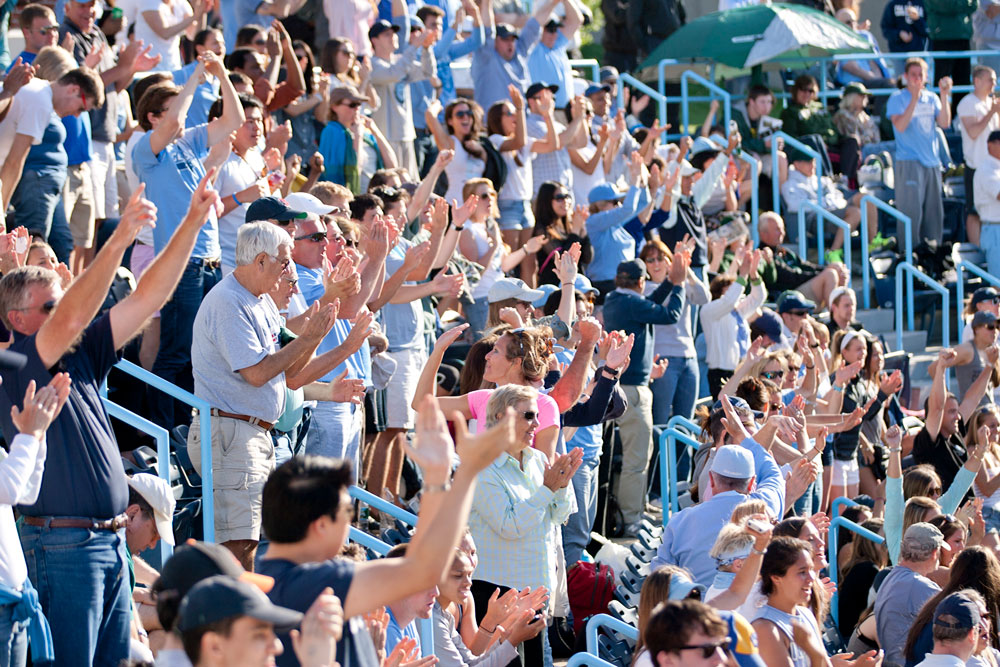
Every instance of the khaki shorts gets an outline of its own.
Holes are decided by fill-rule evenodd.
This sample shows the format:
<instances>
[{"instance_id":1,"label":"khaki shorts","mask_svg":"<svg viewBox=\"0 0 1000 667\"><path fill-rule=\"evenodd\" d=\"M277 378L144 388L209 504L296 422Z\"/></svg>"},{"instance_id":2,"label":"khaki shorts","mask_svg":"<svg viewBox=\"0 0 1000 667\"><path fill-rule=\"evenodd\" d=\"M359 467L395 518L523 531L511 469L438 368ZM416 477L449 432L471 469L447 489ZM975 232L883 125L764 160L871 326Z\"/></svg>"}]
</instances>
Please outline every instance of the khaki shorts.
<instances>
[{"instance_id":1,"label":"khaki shorts","mask_svg":"<svg viewBox=\"0 0 1000 667\"><path fill-rule=\"evenodd\" d=\"M89 248L93 246L95 230L95 211L93 197L93 187L90 162L85 162L78 165L70 165L64 191L64 206L74 245L79 248Z\"/></svg>"},{"instance_id":2,"label":"khaki shorts","mask_svg":"<svg viewBox=\"0 0 1000 667\"><path fill-rule=\"evenodd\" d=\"M92 159L91 163L93 196L95 217L101 220L118 217L118 191L116 173L116 163L113 144L109 142L101 142L93 141L92 146Z\"/></svg>"},{"instance_id":3,"label":"khaki shorts","mask_svg":"<svg viewBox=\"0 0 1000 667\"><path fill-rule=\"evenodd\" d=\"M212 420L212 457L215 539L219 543L235 540L259 540L261 535L263 488L268 476L275 469L275 456L271 435L260 427L236 419L214 416ZM200 415L194 415L187 438L189 454L196 470L201 474L201 448Z\"/></svg>"},{"instance_id":4,"label":"khaki shorts","mask_svg":"<svg viewBox=\"0 0 1000 667\"><path fill-rule=\"evenodd\" d=\"M420 375L426 362L426 356L423 349L406 349L386 353L398 363L386 387L386 427L391 428L400 428L409 429L413 427L415 422L415 412L411 407Z\"/></svg>"}]
</instances>

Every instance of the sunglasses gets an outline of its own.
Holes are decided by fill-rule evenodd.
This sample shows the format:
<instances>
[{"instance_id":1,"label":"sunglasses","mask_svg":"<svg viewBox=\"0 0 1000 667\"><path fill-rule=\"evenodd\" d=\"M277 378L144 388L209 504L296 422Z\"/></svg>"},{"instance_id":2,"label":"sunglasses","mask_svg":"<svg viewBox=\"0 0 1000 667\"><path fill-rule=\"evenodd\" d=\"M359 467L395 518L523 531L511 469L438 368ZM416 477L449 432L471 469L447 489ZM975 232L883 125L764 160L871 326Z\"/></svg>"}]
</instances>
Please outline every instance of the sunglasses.
<instances>
[{"instance_id":1,"label":"sunglasses","mask_svg":"<svg viewBox=\"0 0 1000 667\"><path fill-rule=\"evenodd\" d=\"M43 34L47 34L51 32L58 32L60 26L56 25L50 25L41 27L38 31Z\"/></svg>"},{"instance_id":2,"label":"sunglasses","mask_svg":"<svg viewBox=\"0 0 1000 667\"><path fill-rule=\"evenodd\" d=\"M510 110L511 109L504 108L502 111L503 116L506 117L512 117L516 115L515 112Z\"/></svg>"},{"instance_id":3,"label":"sunglasses","mask_svg":"<svg viewBox=\"0 0 1000 667\"><path fill-rule=\"evenodd\" d=\"M290 220L274 220L274 225L281 227L294 227L294 220L288 219Z\"/></svg>"},{"instance_id":4,"label":"sunglasses","mask_svg":"<svg viewBox=\"0 0 1000 667\"><path fill-rule=\"evenodd\" d=\"M307 239L315 243L319 243L327 239L327 232L316 232L311 234L300 236L296 236L295 239L296 241L301 240L305 240Z\"/></svg>"},{"instance_id":5,"label":"sunglasses","mask_svg":"<svg viewBox=\"0 0 1000 667\"><path fill-rule=\"evenodd\" d=\"M256 38L258 39L254 39L252 43L259 46L262 45L266 45L266 39L262 38Z\"/></svg>"},{"instance_id":6,"label":"sunglasses","mask_svg":"<svg viewBox=\"0 0 1000 667\"><path fill-rule=\"evenodd\" d=\"M348 106L349 108L356 109L360 107L362 103L358 101L351 101L349 102L341 102L341 105Z\"/></svg>"},{"instance_id":7,"label":"sunglasses","mask_svg":"<svg viewBox=\"0 0 1000 667\"><path fill-rule=\"evenodd\" d=\"M644 260L647 263L659 263L666 262L666 257L662 255L652 255Z\"/></svg>"},{"instance_id":8,"label":"sunglasses","mask_svg":"<svg viewBox=\"0 0 1000 667\"><path fill-rule=\"evenodd\" d=\"M568 193L560 193L553 196L553 200L559 200L557 201L568 200L572 200L573 198L572 194Z\"/></svg>"},{"instance_id":9,"label":"sunglasses","mask_svg":"<svg viewBox=\"0 0 1000 667\"><path fill-rule=\"evenodd\" d=\"M286 280L289 285L289 286L294 288L297 284L299 279L295 278L288 278Z\"/></svg>"},{"instance_id":10,"label":"sunglasses","mask_svg":"<svg viewBox=\"0 0 1000 667\"><path fill-rule=\"evenodd\" d=\"M47 314L52 312L57 305L57 301L53 300L48 300L40 305L22 308L14 309L12 310L23 311L29 311L37 308L39 310Z\"/></svg>"},{"instance_id":11,"label":"sunglasses","mask_svg":"<svg viewBox=\"0 0 1000 667\"><path fill-rule=\"evenodd\" d=\"M521 415L525 421L531 422L537 418L538 414L536 411L525 411L521 413Z\"/></svg>"},{"instance_id":12,"label":"sunglasses","mask_svg":"<svg viewBox=\"0 0 1000 667\"><path fill-rule=\"evenodd\" d=\"M473 112L469 110L460 110L453 113L454 117L459 118L473 118Z\"/></svg>"},{"instance_id":13,"label":"sunglasses","mask_svg":"<svg viewBox=\"0 0 1000 667\"><path fill-rule=\"evenodd\" d=\"M807 311L789 311L788 314L797 317L805 317L810 313Z\"/></svg>"},{"instance_id":14,"label":"sunglasses","mask_svg":"<svg viewBox=\"0 0 1000 667\"><path fill-rule=\"evenodd\" d=\"M685 650L701 650L703 659L707 659L711 657L720 649L727 652L730 642L729 638L725 638L716 642L693 645L686 645L678 647L678 651Z\"/></svg>"},{"instance_id":15,"label":"sunglasses","mask_svg":"<svg viewBox=\"0 0 1000 667\"><path fill-rule=\"evenodd\" d=\"M990 330L994 331L998 330L999 327L1000 329L1000 325L994 324L987 324L982 326Z\"/></svg>"},{"instance_id":16,"label":"sunglasses","mask_svg":"<svg viewBox=\"0 0 1000 667\"><path fill-rule=\"evenodd\" d=\"M763 377L770 380L779 379L783 378L784 374L784 370L778 370L776 371L765 371L762 373Z\"/></svg>"},{"instance_id":17,"label":"sunglasses","mask_svg":"<svg viewBox=\"0 0 1000 667\"><path fill-rule=\"evenodd\" d=\"M933 487L928 490L928 495L933 496L940 496L942 492L942 488L938 486L939 487Z\"/></svg>"}]
</instances>

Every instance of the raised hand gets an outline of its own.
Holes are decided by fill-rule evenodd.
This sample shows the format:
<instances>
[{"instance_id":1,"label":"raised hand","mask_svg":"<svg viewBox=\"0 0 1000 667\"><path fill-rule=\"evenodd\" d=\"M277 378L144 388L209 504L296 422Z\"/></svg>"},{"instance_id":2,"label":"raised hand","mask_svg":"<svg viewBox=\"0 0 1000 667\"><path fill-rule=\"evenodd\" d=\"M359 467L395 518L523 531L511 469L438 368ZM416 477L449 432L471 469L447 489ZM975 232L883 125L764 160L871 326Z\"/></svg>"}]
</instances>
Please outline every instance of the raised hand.
<instances>
[{"instance_id":1,"label":"raised hand","mask_svg":"<svg viewBox=\"0 0 1000 667\"><path fill-rule=\"evenodd\" d=\"M408 273L417 267L430 251L431 246L430 241L426 241L420 244L412 246L406 251L402 265L399 270Z\"/></svg>"},{"instance_id":2,"label":"raised hand","mask_svg":"<svg viewBox=\"0 0 1000 667\"><path fill-rule=\"evenodd\" d=\"M133 242L140 230L146 226L155 227L157 206L142 197L146 185L141 182L130 198L122 215L115 232L124 236L129 244ZM195 200L192 199L192 206Z\"/></svg>"},{"instance_id":3,"label":"raised hand","mask_svg":"<svg viewBox=\"0 0 1000 667\"><path fill-rule=\"evenodd\" d=\"M452 217L454 225L460 227L468 220L478 207L479 197L474 194L469 196L460 207L454 199L452 202Z\"/></svg>"},{"instance_id":4,"label":"raised hand","mask_svg":"<svg viewBox=\"0 0 1000 667\"><path fill-rule=\"evenodd\" d=\"M455 451L455 445L437 400L433 395L426 395L420 403L417 410L415 434L412 445L405 441L404 446L409 457L420 466L426 478L443 482L449 478Z\"/></svg>"},{"instance_id":5,"label":"raised hand","mask_svg":"<svg viewBox=\"0 0 1000 667\"><path fill-rule=\"evenodd\" d=\"M582 463L582 459L583 453L581 448L575 448L566 454L556 456L555 460L549 466L547 463L545 472L543 476L543 485L554 492L566 487L570 482L573 475Z\"/></svg>"},{"instance_id":6,"label":"raised hand","mask_svg":"<svg viewBox=\"0 0 1000 667\"><path fill-rule=\"evenodd\" d=\"M835 378L834 382L840 386L844 386L848 382L854 379L860 371L863 363L860 360L837 370L835 374Z\"/></svg>"},{"instance_id":7,"label":"raised hand","mask_svg":"<svg viewBox=\"0 0 1000 667\"><path fill-rule=\"evenodd\" d=\"M736 441L741 442L750 436L730 400L729 396L721 393L720 397L725 415L722 419L722 422L728 432Z\"/></svg>"},{"instance_id":8,"label":"raised hand","mask_svg":"<svg viewBox=\"0 0 1000 667\"><path fill-rule=\"evenodd\" d=\"M508 88L509 95L512 103L517 110L521 110L525 108L525 101L523 96L517 86L510 84Z\"/></svg>"},{"instance_id":9,"label":"raised hand","mask_svg":"<svg viewBox=\"0 0 1000 667\"><path fill-rule=\"evenodd\" d=\"M691 260L691 255L686 251L679 253L674 253L668 274L668 280L676 286L683 285L687 277L687 273Z\"/></svg>"},{"instance_id":10,"label":"raised hand","mask_svg":"<svg viewBox=\"0 0 1000 667\"><path fill-rule=\"evenodd\" d=\"M35 71L32 65L22 62L22 58L18 57L3 81L3 94L7 97L12 97L26 84L31 81L35 74ZM72 53L72 37L68 32L66 37L70 40L71 44L69 51Z\"/></svg>"},{"instance_id":11,"label":"raised hand","mask_svg":"<svg viewBox=\"0 0 1000 667\"><path fill-rule=\"evenodd\" d=\"M440 271L431 282L435 294L455 298L461 293L465 283L465 276L461 273L450 274L445 271Z\"/></svg>"},{"instance_id":12,"label":"raised hand","mask_svg":"<svg viewBox=\"0 0 1000 667\"><path fill-rule=\"evenodd\" d=\"M364 379L356 379L347 377L348 370L345 368L330 384L330 401L340 403L352 403L358 405L362 404L365 391Z\"/></svg>"},{"instance_id":13,"label":"raised hand","mask_svg":"<svg viewBox=\"0 0 1000 667\"><path fill-rule=\"evenodd\" d=\"M612 370L619 370L629 361L635 338L635 334L630 334L621 343L614 337L611 338L611 345L607 352L605 365ZM656 379L662 376L668 365L668 360L664 358L659 360L654 359L654 366L652 371L653 379Z\"/></svg>"},{"instance_id":14,"label":"raised hand","mask_svg":"<svg viewBox=\"0 0 1000 667\"><path fill-rule=\"evenodd\" d=\"M325 167L325 162L322 154L315 151L308 161L310 171L310 175L322 175Z\"/></svg>"},{"instance_id":15,"label":"raised hand","mask_svg":"<svg viewBox=\"0 0 1000 667\"><path fill-rule=\"evenodd\" d=\"M342 636L343 624L343 610L339 599L333 594L333 590L327 586L310 607L303 618L299 630L293 629L291 633L291 642L296 656L303 667L330 667L336 658L336 644Z\"/></svg>"},{"instance_id":16,"label":"raised hand","mask_svg":"<svg viewBox=\"0 0 1000 667\"><path fill-rule=\"evenodd\" d=\"M306 322L302 332L301 337L311 340L322 340L331 329L337 317L339 309L339 300L333 302L320 307L318 300L307 312Z\"/></svg>"},{"instance_id":17,"label":"raised hand","mask_svg":"<svg viewBox=\"0 0 1000 667\"><path fill-rule=\"evenodd\" d=\"M462 324L449 329L440 335L435 343L434 350L444 350L446 349L457 340L458 340L469 326L468 324Z\"/></svg>"},{"instance_id":18,"label":"raised hand","mask_svg":"<svg viewBox=\"0 0 1000 667\"><path fill-rule=\"evenodd\" d=\"M512 307L504 307L499 310L498 316L500 320L515 329L523 327L524 323L518 310Z\"/></svg>"}]
</instances>

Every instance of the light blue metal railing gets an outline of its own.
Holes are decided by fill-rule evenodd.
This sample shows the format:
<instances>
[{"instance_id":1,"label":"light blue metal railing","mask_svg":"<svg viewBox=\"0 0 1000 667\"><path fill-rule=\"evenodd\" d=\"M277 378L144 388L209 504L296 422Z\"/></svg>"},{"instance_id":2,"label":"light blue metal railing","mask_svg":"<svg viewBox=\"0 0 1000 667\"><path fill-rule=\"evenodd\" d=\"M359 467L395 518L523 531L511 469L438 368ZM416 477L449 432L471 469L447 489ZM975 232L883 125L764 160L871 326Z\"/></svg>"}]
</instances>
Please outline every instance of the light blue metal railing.
<instances>
[{"instance_id":1,"label":"light blue metal railing","mask_svg":"<svg viewBox=\"0 0 1000 667\"><path fill-rule=\"evenodd\" d=\"M849 498L841 496L832 501L831 506L831 516L835 517L841 515L843 507L854 507L859 506L859 503Z\"/></svg>"},{"instance_id":2,"label":"light blue metal railing","mask_svg":"<svg viewBox=\"0 0 1000 667\"><path fill-rule=\"evenodd\" d=\"M751 224L750 228L752 239L755 245L757 244L759 239L758 228L759 204L759 179L760 165L757 159L748 154L741 152L734 152L733 157L745 163L750 167L751 173L751 203L750 210ZM724 148L727 146L720 141L715 140L716 144ZM727 120L726 125L728 129L729 124Z\"/></svg>"},{"instance_id":3,"label":"light blue metal railing","mask_svg":"<svg viewBox=\"0 0 1000 667\"><path fill-rule=\"evenodd\" d=\"M404 509L400 508L392 503L369 492L357 486L350 486L349 493L351 497L360 501L379 511L387 514L403 522L412 527L417 525L418 516Z\"/></svg>"},{"instance_id":4,"label":"light blue metal railing","mask_svg":"<svg viewBox=\"0 0 1000 667\"><path fill-rule=\"evenodd\" d=\"M804 201L800 206L798 213L798 224L799 234L803 235L806 225L806 214L810 211L816 215L817 221L817 239L818 261L820 265L825 264L825 252L824 221L828 221L840 229L844 235L844 242L843 247L845 264L849 272L852 266L851 232L850 225L814 201Z\"/></svg>"},{"instance_id":5,"label":"light blue metal railing","mask_svg":"<svg viewBox=\"0 0 1000 667\"><path fill-rule=\"evenodd\" d=\"M388 544L352 526L350 526L348 540L358 543L383 557L388 553L391 548ZM417 618L421 649L421 654L425 656L434 655L433 628L431 619L421 619Z\"/></svg>"},{"instance_id":6,"label":"light blue metal railing","mask_svg":"<svg viewBox=\"0 0 1000 667\"><path fill-rule=\"evenodd\" d=\"M175 398L198 410L200 418L201 456L202 506L204 541L215 542L214 525L214 508L211 435L211 408L207 401L201 399L135 364L123 359L116 364L116 368ZM160 459L169 462L169 457ZM103 394L106 396L106 387Z\"/></svg>"},{"instance_id":7,"label":"light blue metal railing","mask_svg":"<svg viewBox=\"0 0 1000 667\"><path fill-rule=\"evenodd\" d=\"M962 260L956 264L956 291L957 295L956 302L956 323L959 328L959 338L961 338L961 329L964 316L964 292L965 272L968 271L994 286L1000 288L1000 278L994 276L987 271L976 265L971 263L966 260Z\"/></svg>"},{"instance_id":8,"label":"light blue metal railing","mask_svg":"<svg viewBox=\"0 0 1000 667\"><path fill-rule=\"evenodd\" d=\"M638 629L622 621L607 614L598 614L591 617L586 624L586 638L587 652L595 656L598 654L598 630L603 627L619 633L629 638L634 640L638 639Z\"/></svg>"},{"instance_id":9,"label":"light blue metal railing","mask_svg":"<svg viewBox=\"0 0 1000 667\"><path fill-rule=\"evenodd\" d=\"M599 78L600 63L595 59L571 59L569 62L571 68L590 69L591 75L590 80L595 83L599 83Z\"/></svg>"},{"instance_id":10,"label":"light blue metal railing","mask_svg":"<svg viewBox=\"0 0 1000 667\"><path fill-rule=\"evenodd\" d=\"M822 168L823 162L818 152L811 147L782 131L778 130L771 135L771 151L772 175L780 174L778 163L779 139L783 140L786 145L799 149L814 160L818 186L817 191L817 201L823 201L823 173ZM803 260L807 259L807 242L805 230L804 219L800 218L798 234L799 255ZM776 210L780 201L780 178L773 177L773 200Z\"/></svg>"},{"instance_id":11,"label":"light blue metal railing","mask_svg":"<svg viewBox=\"0 0 1000 667\"><path fill-rule=\"evenodd\" d=\"M869 203L897 220L897 240L899 235L898 230L899 224L903 225L904 235L904 250L908 261L913 257L912 222L910 218L892 206L872 195L866 194L860 201L861 218L860 227L861 231L863 304L865 309L870 308L870 279L869 275L870 269L868 239L867 231L871 222L868 218ZM913 303L913 276L907 276L907 282L909 313L908 326L912 330L914 326ZM901 307L898 301L896 305L897 310ZM878 221L873 221L877 228Z\"/></svg>"},{"instance_id":12,"label":"light blue metal railing","mask_svg":"<svg viewBox=\"0 0 1000 667\"><path fill-rule=\"evenodd\" d=\"M948 347L950 343L950 296L948 288L938 283L908 262L902 262L896 266L895 285L895 308L896 342L897 350L903 349L903 315L901 305L903 301L903 276L904 272L916 278L942 297L942 347ZM911 289L907 296L909 330L913 331L914 307L913 289Z\"/></svg>"},{"instance_id":13,"label":"light blue metal railing","mask_svg":"<svg viewBox=\"0 0 1000 667\"><path fill-rule=\"evenodd\" d=\"M681 80L681 106L682 122L681 133L689 133L689 83L693 81L708 89L713 95L712 99L718 98L722 100L724 125L726 138L730 133L730 122L732 115L732 101L730 93L712 82L692 71L688 70L682 73Z\"/></svg>"},{"instance_id":14,"label":"light blue metal railing","mask_svg":"<svg viewBox=\"0 0 1000 667\"><path fill-rule=\"evenodd\" d=\"M626 84L634 88L647 95L652 99L656 101L658 108L658 116L661 127L665 127L667 123L666 104L666 97L660 93L630 74L621 74L619 78L621 84L618 88L618 102L619 108L625 109L624 90L624 85Z\"/></svg>"},{"instance_id":15,"label":"light blue metal railing","mask_svg":"<svg viewBox=\"0 0 1000 667\"><path fill-rule=\"evenodd\" d=\"M167 430L139 415L117 404L106 397L106 387L102 387L102 401L109 416L118 419L143 432L154 438L156 442L157 460L157 475L170 486L170 458L169 435ZM172 554L174 548L163 540L161 535L159 546L160 562L162 566Z\"/></svg>"},{"instance_id":16,"label":"light blue metal railing","mask_svg":"<svg viewBox=\"0 0 1000 667\"><path fill-rule=\"evenodd\" d=\"M667 427L670 428L674 428L681 427L687 429L693 436L701 432L701 426L691 420L680 415L675 415L668 420Z\"/></svg>"},{"instance_id":17,"label":"light blue metal railing","mask_svg":"<svg viewBox=\"0 0 1000 667\"><path fill-rule=\"evenodd\" d=\"M567 667L615 667L615 665L589 653L580 652L573 655L567 662Z\"/></svg>"},{"instance_id":18,"label":"light blue metal railing","mask_svg":"<svg viewBox=\"0 0 1000 667\"><path fill-rule=\"evenodd\" d=\"M669 496L669 503L663 503L662 524L665 528L671 514L679 511L677 471L676 441L680 442L696 452L701 443L694 438L676 428L668 428L660 435L660 465L661 497L667 489Z\"/></svg>"},{"instance_id":19,"label":"light blue metal railing","mask_svg":"<svg viewBox=\"0 0 1000 667\"><path fill-rule=\"evenodd\" d=\"M837 559L838 549L838 529L843 528L851 531L862 537L870 540L878 544L884 543L885 539L869 530L841 516L834 516L829 527L828 550L829 575L832 582L837 585L838 575ZM835 590L830 603L830 611L835 624L839 621L838 604L839 590Z\"/></svg>"}]
</instances>

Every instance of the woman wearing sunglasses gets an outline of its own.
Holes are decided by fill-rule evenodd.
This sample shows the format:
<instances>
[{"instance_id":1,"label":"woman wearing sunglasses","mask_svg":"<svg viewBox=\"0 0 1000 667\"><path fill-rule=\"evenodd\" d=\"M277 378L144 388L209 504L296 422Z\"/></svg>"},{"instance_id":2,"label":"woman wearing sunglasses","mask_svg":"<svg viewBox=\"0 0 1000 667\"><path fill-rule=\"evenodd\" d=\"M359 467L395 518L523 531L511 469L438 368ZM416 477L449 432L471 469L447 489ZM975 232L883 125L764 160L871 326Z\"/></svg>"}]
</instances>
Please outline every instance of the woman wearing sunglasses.
<instances>
[{"instance_id":1,"label":"woman wearing sunglasses","mask_svg":"<svg viewBox=\"0 0 1000 667\"><path fill-rule=\"evenodd\" d=\"M535 201L534 216L535 228L545 235L546 241L537 252L538 284L559 284L556 262L557 254L566 252L574 243L579 243L581 248L580 269L589 265L593 258L593 248L585 226L590 214L583 205L574 206L574 194L562 184L546 180L539 188Z\"/></svg>"},{"instance_id":2,"label":"woman wearing sunglasses","mask_svg":"<svg viewBox=\"0 0 1000 667\"><path fill-rule=\"evenodd\" d=\"M1000 385L1000 363L996 354L998 331L1000 320L989 310L980 310L971 319L972 338L954 348L957 357L949 365L954 366L958 389L957 395L961 397L965 395L984 368L993 368L992 376L988 383L987 392L991 402L995 402L994 393Z\"/></svg>"},{"instance_id":3,"label":"woman wearing sunglasses","mask_svg":"<svg viewBox=\"0 0 1000 667\"><path fill-rule=\"evenodd\" d=\"M445 198L447 202L462 202L462 190L468 180L482 177L485 171L487 155L485 149L480 143L480 139L483 134L482 121L482 110L476 102L465 98L458 98L447 105L444 109L444 126L439 122L438 117L441 111L441 102L436 99L429 101L425 113L425 120L439 151L454 150L454 157L445 168L448 186Z\"/></svg>"},{"instance_id":4,"label":"woman wearing sunglasses","mask_svg":"<svg viewBox=\"0 0 1000 667\"><path fill-rule=\"evenodd\" d=\"M973 338L972 320L976 313L983 311L987 311L1000 318L1000 293L993 286L986 286L974 291L966 304L963 314L964 325L961 342L968 342Z\"/></svg>"}]
</instances>

